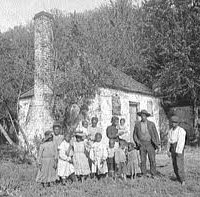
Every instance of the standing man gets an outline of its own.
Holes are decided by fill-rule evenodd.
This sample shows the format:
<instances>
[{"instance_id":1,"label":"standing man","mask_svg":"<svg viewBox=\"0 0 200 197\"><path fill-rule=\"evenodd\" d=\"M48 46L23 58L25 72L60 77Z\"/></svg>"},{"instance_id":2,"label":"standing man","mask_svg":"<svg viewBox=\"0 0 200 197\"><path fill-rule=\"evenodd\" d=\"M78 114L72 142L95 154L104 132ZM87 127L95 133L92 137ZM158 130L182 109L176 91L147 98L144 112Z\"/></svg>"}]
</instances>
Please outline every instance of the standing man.
<instances>
[{"instance_id":1,"label":"standing man","mask_svg":"<svg viewBox=\"0 0 200 197\"><path fill-rule=\"evenodd\" d=\"M148 156L150 164L150 172L153 178L155 177L157 173L156 170L155 151L157 149L159 149L160 143L159 137L156 128L155 124L147 119L150 115L146 110L142 110L142 111L137 113L138 116L141 116L141 121L136 123L135 126L133 134L133 138L138 148L140 153L141 165L141 171L143 176L146 176L146 165L147 153L148 155Z\"/></svg>"},{"instance_id":2,"label":"standing man","mask_svg":"<svg viewBox=\"0 0 200 197\"><path fill-rule=\"evenodd\" d=\"M106 132L106 134L109 139L110 141L110 139L114 139L116 143L117 140L118 142L118 132L119 118L115 116L113 116L111 120L111 125L107 127Z\"/></svg>"},{"instance_id":3,"label":"standing man","mask_svg":"<svg viewBox=\"0 0 200 197\"><path fill-rule=\"evenodd\" d=\"M167 153L170 158L171 155L172 160L173 168L178 181L180 181L183 186L185 185L185 181L184 162L184 150L185 142L186 132L183 128L179 126L179 117L177 116L172 116L171 119L172 128L169 130L168 135L168 151Z\"/></svg>"}]
</instances>

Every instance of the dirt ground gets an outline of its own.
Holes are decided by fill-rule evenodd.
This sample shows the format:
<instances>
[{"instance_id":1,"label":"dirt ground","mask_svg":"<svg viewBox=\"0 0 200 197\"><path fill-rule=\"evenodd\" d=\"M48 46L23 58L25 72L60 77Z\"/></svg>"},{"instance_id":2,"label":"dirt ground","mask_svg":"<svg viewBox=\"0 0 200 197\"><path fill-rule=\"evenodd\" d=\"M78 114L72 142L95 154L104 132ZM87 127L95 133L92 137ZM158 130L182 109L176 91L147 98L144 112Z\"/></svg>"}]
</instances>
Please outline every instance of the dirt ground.
<instances>
[{"instance_id":1,"label":"dirt ground","mask_svg":"<svg viewBox=\"0 0 200 197\"><path fill-rule=\"evenodd\" d=\"M64 197L68 196L73 197L101 197L99 196L108 197L134 196L138 197L142 196L155 197L169 197L173 196L182 197L200 197L200 149L195 149L187 148L185 152L185 161L186 181L186 185L183 187L177 182L173 180L174 176L170 157L169 159L165 153L156 155L157 163L157 169L162 175L159 179L145 178L138 178L132 181L127 179L127 182L117 181L115 182L107 178L101 181L93 180L88 179L83 183L76 182L65 186L58 185L47 188L43 188L35 182L35 178L37 170L34 166L22 164L16 164L9 161L5 161L1 160L0 167L0 196L33 197L45 196L52 197Z\"/></svg>"}]
</instances>

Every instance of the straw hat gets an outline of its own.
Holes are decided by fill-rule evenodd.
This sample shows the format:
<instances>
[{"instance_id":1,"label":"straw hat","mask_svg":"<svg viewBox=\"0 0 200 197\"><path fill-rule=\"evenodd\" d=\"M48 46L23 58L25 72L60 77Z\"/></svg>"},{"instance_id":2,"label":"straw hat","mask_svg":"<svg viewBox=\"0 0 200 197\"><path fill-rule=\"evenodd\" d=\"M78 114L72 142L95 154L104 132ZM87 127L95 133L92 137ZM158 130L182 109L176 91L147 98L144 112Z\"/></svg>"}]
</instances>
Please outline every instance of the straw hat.
<instances>
[{"instance_id":1,"label":"straw hat","mask_svg":"<svg viewBox=\"0 0 200 197\"><path fill-rule=\"evenodd\" d=\"M61 123L59 121L55 121L53 124L53 129L54 127L58 127L62 128Z\"/></svg>"},{"instance_id":2,"label":"straw hat","mask_svg":"<svg viewBox=\"0 0 200 197\"><path fill-rule=\"evenodd\" d=\"M178 116L175 115L171 117L171 122L178 123L180 122L180 120Z\"/></svg>"},{"instance_id":3,"label":"straw hat","mask_svg":"<svg viewBox=\"0 0 200 197\"><path fill-rule=\"evenodd\" d=\"M148 117L152 115L145 110L141 110L141 112L138 112L137 115L140 116L143 114L144 114Z\"/></svg>"},{"instance_id":4,"label":"straw hat","mask_svg":"<svg viewBox=\"0 0 200 197\"><path fill-rule=\"evenodd\" d=\"M53 136L52 133L53 132L49 130L44 133L45 138L44 139L44 143L46 141Z\"/></svg>"}]
</instances>

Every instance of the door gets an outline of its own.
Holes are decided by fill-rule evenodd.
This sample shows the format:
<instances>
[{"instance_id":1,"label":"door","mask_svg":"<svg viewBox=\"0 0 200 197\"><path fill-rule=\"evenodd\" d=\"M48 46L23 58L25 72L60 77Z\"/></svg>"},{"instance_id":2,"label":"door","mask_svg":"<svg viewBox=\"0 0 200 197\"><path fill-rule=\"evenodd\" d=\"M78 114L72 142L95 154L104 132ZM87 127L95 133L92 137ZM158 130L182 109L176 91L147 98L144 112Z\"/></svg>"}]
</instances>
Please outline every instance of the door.
<instances>
[{"instance_id":1,"label":"door","mask_svg":"<svg viewBox=\"0 0 200 197\"><path fill-rule=\"evenodd\" d=\"M129 102L129 106L130 120L130 141L133 142L133 134L135 123L138 118L137 117L137 113L139 109L139 103Z\"/></svg>"}]
</instances>

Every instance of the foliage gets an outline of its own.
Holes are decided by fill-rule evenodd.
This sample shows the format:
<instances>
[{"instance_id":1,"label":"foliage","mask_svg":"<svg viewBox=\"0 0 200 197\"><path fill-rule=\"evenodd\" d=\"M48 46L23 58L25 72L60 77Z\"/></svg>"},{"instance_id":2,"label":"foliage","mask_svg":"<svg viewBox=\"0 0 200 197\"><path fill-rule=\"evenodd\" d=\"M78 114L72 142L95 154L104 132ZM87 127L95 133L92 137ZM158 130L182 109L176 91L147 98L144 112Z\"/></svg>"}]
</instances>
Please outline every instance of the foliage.
<instances>
[{"instance_id":1,"label":"foliage","mask_svg":"<svg viewBox=\"0 0 200 197\"><path fill-rule=\"evenodd\" d=\"M7 116L5 112L5 108L6 106L11 109L12 114L16 119L17 115L17 103L19 95L21 92L26 90L33 85L33 64L34 66L33 59L34 54L33 45L33 29L31 23L29 26L25 27L20 26L6 32L0 34L0 89L0 104L2 116Z\"/></svg>"},{"instance_id":2,"label":"foliage","mask_svg":"<svg viewBox=\"0 0 200 197\"><path fill-rule=\"evenodd\" d=\"M179 1L158 0L160 1L151 0L144 3L141 9L142 11L142 22L138 28L138 32L140 35L139 50L140 48L142 58L144 58L144 62L148 67L151 73L152 79L152 83L156 83L160 87L162 96L173 102L182 98L186 98L189 100L189 104L193 104L193 101L198 97L200 89L199 73L200 71L199 60L199 46L200 38L199 33L200 29L199 12L199 8L192 4L192 1Z\"/></svg>"}]
</instances>

